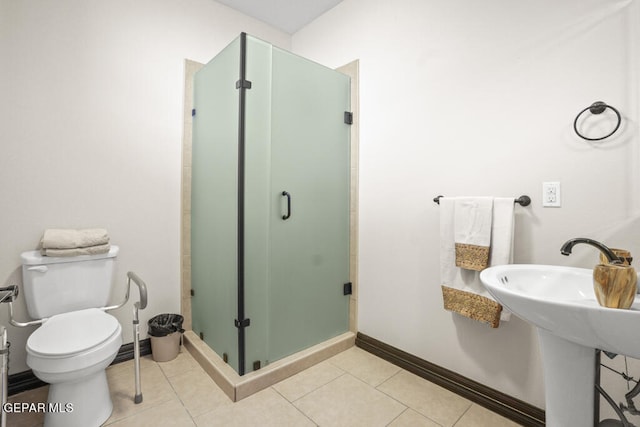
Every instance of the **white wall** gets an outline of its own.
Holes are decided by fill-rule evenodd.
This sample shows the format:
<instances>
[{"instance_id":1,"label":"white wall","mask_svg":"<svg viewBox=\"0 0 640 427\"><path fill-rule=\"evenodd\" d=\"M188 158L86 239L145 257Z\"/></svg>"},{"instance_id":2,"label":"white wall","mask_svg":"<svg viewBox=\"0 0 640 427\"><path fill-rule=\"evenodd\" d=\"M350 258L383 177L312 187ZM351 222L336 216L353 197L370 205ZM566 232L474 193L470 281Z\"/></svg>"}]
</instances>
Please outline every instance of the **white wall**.
<instances>
[{"instance_id":1,"label":"white wall","mask_svg":"<svg viewBox=\"0 0 640 427\"><path fill-rule=\"evenodd\" d=\"M360 59L360 206L359 331L535 405L544 408L542 369L535 330L516 317L496 330L443 310L439 279L438 206L431 200L438 195L532 196L530 207L517 207L515 262L546 263L592 267L598 254L587 246L577 247L571 257L560 256L559 248L566 239L581 236L598 238L614 247L626 247L640 255L639 197L638 154L638 4L628 0L507 1L346 0L293 36L293 51L331 67ZM573 134L572 123L578 112L599 99L620 109L625 125L615 136L600 144L589 144ZM561 180L563 204L560 209L541 208L541 182ZM600 118L591 135L609 130L610 118Z\"/></svg>"},{"instance_id":2,"label":"white wall","mask_svg":"<svg viewBox=\"0 0 640 427\"><path fill-rule=\"evenodd\" d=\"M150 286L150 305L142 314L143 323L154 314L179 310L180 149L181 145L184 57L206 63L242 30L334 68L359 57L361 78L360 219L360 331L536 405L543 406L541 370L536 337L530 326L515 318L495 331L442 310L438 280L438 207L430 200L438 194L516 196L528 193L535 201L529 208L517 208L516 261L591 266L597 258L592 248L577 247L570 258L560 257L558 248L566 239L584 234L640 254L638 135L638 4L628 0L507 1L347 0L291 38L285 34L209 0L68 1L0 1L0 284L20 283L19 253L36 247L44 228L105 226L121 249L118 264L118 298L124 291L125 271L135 270ZM588 144L573 135L571 125L576 113L598 99L620 108L626 124L614 137L602 144ZM24 371L24 344L30 331L10 327L11 373ZM548 179L563 182L563 208L540 208L540 183ZM125 327L125 342L131 342L129 306L116 314ZM0 322L6 325L7 307L0 306ZM18 316L25 317L24 309L18 304Z\"/></svg>"},{"instance_id":3,"label":"white wall","mask_svg":"<svg viewBox=\"0 0 640 427\"><path fill-rule=\"evenodd\" d=\"M0 286L21 282L19 254L23 251L35 249L45 228L106 227L121 251L117 262L115 302L123 298L127 270L135 271L148 283L150 304L141 314L141 322L161 312L179 312L181 138L185 58L206 62L243 31L264 39L284 48L290 48L290 36L211 0L169 0L103 1L69 0L55 2L31 0L17 1L0 0L0 264ZM24 345L31 330L10 327L11 355L10 374L26 370ZM128 306L114 313L123 324L124 342L132 342L131 305L138 297L134 290L134 297ZM17 316L26 320L22 295L17 306ZM8 309L0 305L0 323L7 325Z\"/></svg>"}]
</instances>

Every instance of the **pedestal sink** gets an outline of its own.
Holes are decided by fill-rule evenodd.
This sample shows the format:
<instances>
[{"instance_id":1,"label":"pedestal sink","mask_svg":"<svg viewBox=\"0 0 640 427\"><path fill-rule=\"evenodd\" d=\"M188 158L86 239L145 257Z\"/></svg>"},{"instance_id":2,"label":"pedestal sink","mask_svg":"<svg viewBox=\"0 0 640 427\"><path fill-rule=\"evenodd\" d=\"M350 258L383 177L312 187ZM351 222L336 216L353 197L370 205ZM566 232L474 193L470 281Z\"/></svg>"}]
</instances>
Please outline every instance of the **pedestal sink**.
<instances>
[{"instance_id":1,"label":"pedestal sink","mask_svg":"<svg viewBox=\"0 0 640 427\"><path fill-rule=\"evenodd\" d=\"M592 427L594 410L595 348L640 359L640 301L636 300L630 309L613 309L598 305L593 288L592 270L579 268L556 266L523 264L490 267L481 272L480 279L497 301L514 314L537 327L543 363L545 386L546 426L551 427Z\"/></svg>"}]
</instances>

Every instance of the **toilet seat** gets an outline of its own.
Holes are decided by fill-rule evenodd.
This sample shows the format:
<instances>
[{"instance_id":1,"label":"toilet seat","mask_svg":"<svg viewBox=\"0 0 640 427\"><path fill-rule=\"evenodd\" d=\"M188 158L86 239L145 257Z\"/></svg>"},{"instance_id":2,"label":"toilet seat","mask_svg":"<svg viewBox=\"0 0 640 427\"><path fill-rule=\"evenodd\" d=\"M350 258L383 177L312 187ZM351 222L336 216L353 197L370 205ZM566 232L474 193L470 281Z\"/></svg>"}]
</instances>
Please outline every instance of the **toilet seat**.
<instances>
[{"instance_id":1,"label":"toilet seat","mask_svg":"<svg viewBox=\"0 0 640 427\"><path fill-rule=\"evenodd\" d=\"M70 357L98 346L109 339L120 329L120 325L116 318L96 308L88 309L65 313L53 316L46 321L42 326L32 333L27 342L27 348L32 354L44 357Z\"/></svg>"},{"instance_id":2,"label":"toilet seat","mask_svg":"<svg viewBox=\"0 0 640 427\"><path fill-rule=\"evenodd\" d=\"M122 343L122 327L116 318L98 309L93 308L52 316L28 338L26 347L27 353L26 363L38 377L50 383L60 378L66 378L72 373L79 376L88 370L103 369L114 359Z\"/></svg>"}]
</instances>

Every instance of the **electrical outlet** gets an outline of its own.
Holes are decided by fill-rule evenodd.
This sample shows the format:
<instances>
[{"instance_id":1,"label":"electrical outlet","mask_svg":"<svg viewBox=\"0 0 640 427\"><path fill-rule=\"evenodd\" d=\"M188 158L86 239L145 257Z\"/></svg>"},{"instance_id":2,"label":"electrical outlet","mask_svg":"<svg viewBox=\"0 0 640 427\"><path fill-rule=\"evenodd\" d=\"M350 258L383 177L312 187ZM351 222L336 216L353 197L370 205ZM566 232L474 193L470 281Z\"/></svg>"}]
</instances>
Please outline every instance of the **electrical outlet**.
<instances>
[{"instance_id":1,"label":"electrical outlet","mask_svg":"<svg viewBox=\"0 0 640 427\"><path fill-rule=\"evenodd\" d=\"M542 197L543 207L561 207L561 201L560 182L543 182L542 187Z\"/></svg>"}]
</instances>

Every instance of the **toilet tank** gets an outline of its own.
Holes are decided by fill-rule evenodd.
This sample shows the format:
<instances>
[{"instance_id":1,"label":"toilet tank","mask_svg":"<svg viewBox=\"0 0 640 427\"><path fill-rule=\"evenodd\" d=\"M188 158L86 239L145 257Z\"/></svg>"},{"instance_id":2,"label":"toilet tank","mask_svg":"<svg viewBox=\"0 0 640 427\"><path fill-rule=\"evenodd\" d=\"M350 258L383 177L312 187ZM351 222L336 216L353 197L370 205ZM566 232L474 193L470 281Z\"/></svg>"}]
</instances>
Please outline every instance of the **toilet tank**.
<instances>
[{"instance_id":1,"label":"toilet tank","mask_svg":"<svg viewBox=\"0 0 640 427\"><path fill-rule=\"evenodd\" d=\"M29 251L21 254L22 264L24 295L29 316L33 319L40 319L67 312L90 308L98 308L107 306L112 284L114 262L119 250L117 246L111 246L109 253L94 255L86 255L74 257L54 257L42 256L39 251Z\"/></svg>"}]
</instances>

